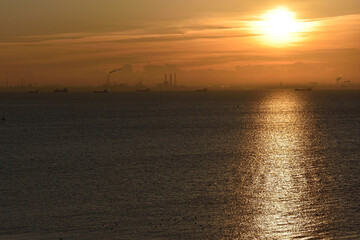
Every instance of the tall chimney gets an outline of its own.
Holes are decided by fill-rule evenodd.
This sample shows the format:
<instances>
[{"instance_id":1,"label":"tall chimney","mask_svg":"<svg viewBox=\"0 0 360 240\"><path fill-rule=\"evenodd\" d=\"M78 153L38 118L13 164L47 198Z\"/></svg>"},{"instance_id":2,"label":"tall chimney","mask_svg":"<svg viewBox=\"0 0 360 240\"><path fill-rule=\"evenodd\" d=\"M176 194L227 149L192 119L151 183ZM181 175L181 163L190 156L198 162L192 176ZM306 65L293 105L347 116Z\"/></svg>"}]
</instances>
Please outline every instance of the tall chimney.
<instances>
[{"instance_id":1,"label":"tall chimney","mask_svg":"<svg viewBox=\"0 0 360 240\"><path fill-rule=\"evenodd\" d=\"M177 86L177 82L176 73L174 73L174 86L176 87Z\"/></svg>"}]
</instances>

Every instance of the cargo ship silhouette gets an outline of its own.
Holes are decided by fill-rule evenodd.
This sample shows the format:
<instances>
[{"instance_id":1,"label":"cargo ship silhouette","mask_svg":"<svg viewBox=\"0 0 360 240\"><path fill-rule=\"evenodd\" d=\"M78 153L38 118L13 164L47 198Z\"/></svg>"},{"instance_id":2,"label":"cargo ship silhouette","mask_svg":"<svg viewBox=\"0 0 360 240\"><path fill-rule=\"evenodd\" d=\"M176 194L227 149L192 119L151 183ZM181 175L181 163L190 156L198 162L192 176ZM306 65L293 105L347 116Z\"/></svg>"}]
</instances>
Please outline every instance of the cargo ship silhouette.
<instances>
[{"instance_id":1,"label":"cargo ship silhouette","mask_svg":"<svg viewBox=\"0 0 360 240\"><path fill-rule=\"evenodd\" d=\"M53 92L57 93L62 92L68 92L70 91L66 88L62 88L64 89L55 89Z\"/></svg>"}]
</instances>

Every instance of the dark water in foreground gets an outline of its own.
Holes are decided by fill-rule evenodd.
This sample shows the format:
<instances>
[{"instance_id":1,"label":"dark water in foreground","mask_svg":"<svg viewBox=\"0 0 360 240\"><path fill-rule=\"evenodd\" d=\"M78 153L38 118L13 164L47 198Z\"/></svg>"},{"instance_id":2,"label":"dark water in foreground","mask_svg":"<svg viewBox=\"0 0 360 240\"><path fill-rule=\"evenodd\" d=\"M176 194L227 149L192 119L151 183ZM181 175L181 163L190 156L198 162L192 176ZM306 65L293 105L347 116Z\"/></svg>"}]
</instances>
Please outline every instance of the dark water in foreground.
<instances>
[{"instance_id":1,"label":"dark water in foreground","mask_svg":"<svg viewBox=\"0 0 360 240\"><path fill-rule=\"evenodd\" d=\"M284 91L245 91L241 92L173 93L117 93L103 94L81 93L0 94L0 115L5 114L6 121L0 121L0 239L242 239L360 239L360 91L320 91L306 92Z\"/></svg>"}]
</instances>

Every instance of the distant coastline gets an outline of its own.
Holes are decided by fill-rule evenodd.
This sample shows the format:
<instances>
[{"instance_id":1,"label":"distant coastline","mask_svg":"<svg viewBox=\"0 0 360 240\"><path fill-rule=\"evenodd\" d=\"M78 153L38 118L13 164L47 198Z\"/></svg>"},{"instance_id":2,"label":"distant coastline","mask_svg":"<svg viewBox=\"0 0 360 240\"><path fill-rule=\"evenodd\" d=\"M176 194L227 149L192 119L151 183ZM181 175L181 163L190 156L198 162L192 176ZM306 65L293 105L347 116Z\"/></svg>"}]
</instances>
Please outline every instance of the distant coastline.
<instances>
[{"instance_id":1,"label":"distant coastline","mask_svg":"<svg viewBox=\"0 0 360 240\"><path fill-rule=\"evenodd\" d=\"M334 86L328 85L312 87L301 85L291 85L284 87L280 87L276 85L252 86L225 86L227 87L219 86L183 86L175 88L169 88L153 87L147 86L140 88L137 86L129 86L125 87L117 86L54 86L28 87L0 87L0 92L13 92L36 93L44 93L73 92L85 92L98 93L125 92L133 92L135 91L151 89L151 92L175 92L198 91L204 91L205 88L208 92L215 91L232 91L255 90L285 90L287 89L292 90L303 91L306 89L311 89L312 91L321 90L360 90L360 85L355 85L350 86Z\"/></svg>"}]
</instances>

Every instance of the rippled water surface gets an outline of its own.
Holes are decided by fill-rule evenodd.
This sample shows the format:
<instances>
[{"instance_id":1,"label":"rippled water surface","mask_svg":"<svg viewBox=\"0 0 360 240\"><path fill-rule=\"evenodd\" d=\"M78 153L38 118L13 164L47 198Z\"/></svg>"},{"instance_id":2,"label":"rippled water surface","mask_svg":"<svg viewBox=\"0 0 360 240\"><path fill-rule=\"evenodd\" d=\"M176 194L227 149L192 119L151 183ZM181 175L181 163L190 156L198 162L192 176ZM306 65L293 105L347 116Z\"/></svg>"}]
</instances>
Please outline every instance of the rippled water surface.
<instances>
[{"instance_id":1,"label":"rippled water surface","mask_svg":"<svg viewBox=\"0 0 360 240\"><path fill-rule=\"evenodd\" d=\"M360 91L324 91L298 92L288 91L198 92L168 93L147 92L98 94L78 93L0 94L0 115L4 115L5 121L0 121L0 239L232 239L360 239Z\"/></svg>"}]
</instances>

